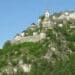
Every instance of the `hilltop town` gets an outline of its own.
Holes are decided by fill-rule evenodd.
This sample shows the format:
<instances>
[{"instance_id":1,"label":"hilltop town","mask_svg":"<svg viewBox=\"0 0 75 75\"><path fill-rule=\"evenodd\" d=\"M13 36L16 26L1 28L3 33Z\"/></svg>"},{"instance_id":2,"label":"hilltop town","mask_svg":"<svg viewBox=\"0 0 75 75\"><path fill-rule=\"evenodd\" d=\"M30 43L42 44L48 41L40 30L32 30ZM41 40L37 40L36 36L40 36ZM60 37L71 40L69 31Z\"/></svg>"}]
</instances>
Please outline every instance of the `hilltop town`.
<instances>
[{"instance_id":1,"label":"hilltop town","mask_svg":"<svg viewBox=\"0 0 75 75\"><path fill-rule=\"evenodd\" d=\"M68 11L57 13L49 14L51 13L47 10L44 14L45 15L40 16L37 23L33 23L29 26L31 27L29 27L25 30L22 32L18 34L10 41L13 45L14 43L18 44L16 43L30 42L37 42L43 39L45 39L47 34L45 33L49 30L51 30L57 27L61 27L60 28L67 24L67 23L71 23L69 24L69 28L73 28L74 30L75 26L75 20L74 22L75 18L75 12L74 11L68 12Z\"/></svg>"},{"instance_id":2,"label":"hilltop town","mask_svg":"<svg viewBox=\"0 0 75 75\"><path fill-rule=\"evenodd\" d=\"M37 23L32 23L28 28L24 30L20 33L15 36L12 40L5 42L3 49L0 50L0 75L75 75L75 12L73 11L67 11L56 13L50 14L49 10L44 13L44 15L40 16Z\"/></svg>"}]
</instances>

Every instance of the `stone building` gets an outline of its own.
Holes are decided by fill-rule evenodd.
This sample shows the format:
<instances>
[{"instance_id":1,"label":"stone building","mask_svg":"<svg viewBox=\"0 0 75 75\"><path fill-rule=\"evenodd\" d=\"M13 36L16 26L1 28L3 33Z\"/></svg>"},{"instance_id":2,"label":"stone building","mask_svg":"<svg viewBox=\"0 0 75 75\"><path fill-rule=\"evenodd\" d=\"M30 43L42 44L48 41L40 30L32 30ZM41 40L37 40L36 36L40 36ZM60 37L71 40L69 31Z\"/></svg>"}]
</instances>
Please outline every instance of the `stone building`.
<instances>
[{"instance_id":1,"label":"stone building","mask_svg":"<svg viewBox=\"0 0 75 75\"><path fill-rule=\"evenodd\" d=\"M30 28L33 32L36 28L38 26L34 23L32 23L30 27Z\"/></svg>"},{"instance_id":2,"label":"stone building","mask_svg":"<svg viewBox=\"0 0 75 75\"><path fill-rule=\"evenodd\" d=\"M44 18L41 23L42 24L42 28L52 29L50 28L52 28L52 22L50 17L50 13L47 11L46 10L44 17Z\"/></svg>"},{"instance_id":3,"label":"stone building","mask_svg":"<svg viewBox=\"0 0 75 75\"><path fill-rule=\"evenodd\" d=\"M28 32L23 32L19 35L16 36L15 39L14 38L11 42L12 44L16 43L17 45L17 43L30 42L37 42L41 40L46 38L46 35L45 30L47 29L51 29L53 26L50 16L50 14L47 10L44 15L43 21L42 19L40 19L38 20L38 24L32 23L30 27L29 28L29 29L30 30L28 34ZM37 28L41 27L39 26L42 25L42 28L40 32L38 32L40 29L37 30ZM31 34L32 31L32 35L29 35L30 32ZM41 23L42 24L40 24L40 23ZM26 37L26 35L27 35L27 36Z\"/></svg>"}]
</instances>

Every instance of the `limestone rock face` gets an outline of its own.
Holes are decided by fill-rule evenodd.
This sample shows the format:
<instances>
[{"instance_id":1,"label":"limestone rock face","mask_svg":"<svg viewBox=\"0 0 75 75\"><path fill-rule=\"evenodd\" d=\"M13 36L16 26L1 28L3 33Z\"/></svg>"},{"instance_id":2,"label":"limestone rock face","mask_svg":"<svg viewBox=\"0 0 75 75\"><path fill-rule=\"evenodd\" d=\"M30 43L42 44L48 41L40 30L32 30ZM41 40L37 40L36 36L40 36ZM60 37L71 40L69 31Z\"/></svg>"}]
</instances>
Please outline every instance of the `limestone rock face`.
<instances>
[{"instance_id":1,"label":"limestone rock face","mask_svg":"<svg viewBox=\"0 0 75 75\"><path fill-rule=\"evenodd\" d=\"M0 49L0 75L65 75L75 75L75 12L66 12L51 14L47 11L42 17L37 24L33 23L32 23L30 27L29 27L25 30L19 34L18 34L11 40L6 42L3 48L4 49Z\"/></svg>"}]
</instances>

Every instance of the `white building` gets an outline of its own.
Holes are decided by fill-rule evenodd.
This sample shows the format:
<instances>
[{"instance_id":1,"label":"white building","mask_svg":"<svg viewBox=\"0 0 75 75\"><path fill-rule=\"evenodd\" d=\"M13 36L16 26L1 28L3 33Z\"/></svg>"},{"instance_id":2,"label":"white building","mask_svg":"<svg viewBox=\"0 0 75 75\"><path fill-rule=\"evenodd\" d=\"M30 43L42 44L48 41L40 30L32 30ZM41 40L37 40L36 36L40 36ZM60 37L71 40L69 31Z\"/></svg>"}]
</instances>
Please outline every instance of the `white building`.
<instances>
[{"instance_id":1,"label":"white building","mask_svg":"<svg viewBox=\"0 0 75 75\"><path fill-rule=\"evenodd\" d=\"M13 39L18 40L22 39L21 38L21 37L22 36L18 35Z\"/></svg>"},{"instance_id":2,"label":"white building","mask_svg":"<svg viewBox=\"0 0 75 75\"><path fill-rule=\"evenodd\" d=\"M48 9L45 13L45 18L49 18L50 16L50 12L49 14Z\"/></svg>"},{"instance_id":3,"label":"white building","mask_svg":"<svg viewBox=\"0 0 75 75\"><path fill-rule=\"evenodd\" d=\"M20 34L23 38L25 35L25 33L23 32Z\"/></svg>"},{"instance_id":4,"label":"white building","mask_svg":"<svg viewBox=\"0 0 75 75\"><path fill-rule=\"evenodd\" d=\"M38 26L40 24L41 20L42 19L38 19Z\"/></svg>"},{"instance_id":5,"label":"white building","mask_svg":"<svg viewBox=\"0 0 75 75\"><path fill-rule=\"evenodd\" d=\"M48 29L52 28L52 22L50 18L50 14L47 10L45 13L45 16L43 20L42 21L42 27L45 28L50 28Z\"/></svg>"}]
</instances>

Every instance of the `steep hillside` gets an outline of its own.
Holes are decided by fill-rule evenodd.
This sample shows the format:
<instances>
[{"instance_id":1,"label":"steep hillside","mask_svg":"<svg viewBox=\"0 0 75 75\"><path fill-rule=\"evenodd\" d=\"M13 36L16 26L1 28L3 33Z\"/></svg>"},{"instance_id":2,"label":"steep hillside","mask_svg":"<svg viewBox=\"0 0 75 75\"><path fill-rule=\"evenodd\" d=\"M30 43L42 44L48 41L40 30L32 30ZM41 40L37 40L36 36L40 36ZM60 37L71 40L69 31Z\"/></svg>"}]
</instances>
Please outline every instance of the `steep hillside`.
<instances>
[{"instance_id":1,"label":"steep hillside","mask_svg":"<svg viewBox=\"0 0 75 75\"><path fill-rule=\"evenodd\" d=\"M54 27L50 29L46 29L46 30L42 28L41 31L42 32L44 31L46 35L46 38L43 39L36 42L26 42L14 44L10 44L12 43L9 41L7 41L4 45L3 49L1 50L0 51L0 75L75 75L75 28L71 28L70 26L74 26L74 22L71 22L74 20L70 21L72 20L69 21L65 20L66 21L65 23L59 20L57 21L53 21L57 23L52 25L54 25ZM39 32L40 28L39 28L35 31Z\"/></svg>"}]
</instances>

